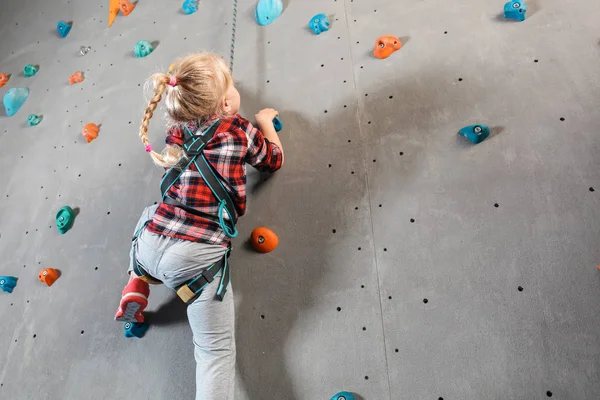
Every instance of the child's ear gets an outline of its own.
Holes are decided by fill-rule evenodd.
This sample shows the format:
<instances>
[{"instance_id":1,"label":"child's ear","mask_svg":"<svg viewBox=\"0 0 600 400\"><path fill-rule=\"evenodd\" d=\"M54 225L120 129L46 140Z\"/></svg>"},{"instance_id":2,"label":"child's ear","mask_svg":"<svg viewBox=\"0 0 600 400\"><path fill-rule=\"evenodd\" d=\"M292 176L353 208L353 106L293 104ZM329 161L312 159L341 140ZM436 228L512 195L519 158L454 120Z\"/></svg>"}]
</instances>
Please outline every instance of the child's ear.
<instances>
[{"instance_id":1,"label":"child's ear","mask_svg":"<svg viewBox=\"0 0 600 400\"><path fill-rule=\"evenodd\" d=\"M222 107L224 111L228 114L231 112L231 106L228 98L226 97L224 97L222 101Z\"/></svg>"}]
</instances>

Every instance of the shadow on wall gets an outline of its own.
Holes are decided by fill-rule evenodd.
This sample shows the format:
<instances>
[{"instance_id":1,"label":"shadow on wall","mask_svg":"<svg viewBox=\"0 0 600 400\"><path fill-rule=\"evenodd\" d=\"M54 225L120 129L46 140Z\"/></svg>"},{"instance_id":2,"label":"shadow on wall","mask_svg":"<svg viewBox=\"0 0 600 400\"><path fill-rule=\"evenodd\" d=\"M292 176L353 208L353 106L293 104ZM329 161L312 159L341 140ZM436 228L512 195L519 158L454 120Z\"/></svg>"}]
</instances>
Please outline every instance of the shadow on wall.
<instances>
[{"instance_id":1,"label":"shadow on wall","mask_svg":"<svg viewBox=\"0 0 600 400\"><path fill-rule=\"evenodd\" d=\"M299 315L305 315L321 300L317 292L323 293L324 285L334 279L330 266L336 265L336 258L324 238L331 234L331 226L323 226L332 220L338 232L350 232L357 228L349 224L348 218L343 217L349 200L322 174L314 175L316 179L300 179L296 176L307 169L306 163L310 162L309 153L326 154L327 148L321 149L325 136L327 144L339 139L339 147L327 147L342 151L347 138L339 132L339 127L347 126L356 136L359 148L353 150L361 155L358 179L366 180L370 151L383 150L398 155L398 149L387 147L395 143L410 144L410 153L401 161L386 166L388 171L398 165L404 165L395 172L397 186L415 178L427 156L427 145L432 139L432 131L438 128L440 115L454 115L458 109L466 122L473 119L472 110L467 102L448 104L447 96L439 91L439 87L447 87L452 78L440 76L422 76L369 94L368 99L355 97L345 100L346 105L361 101L359 112L362 130L356 117L350 123L348 113L330 112L316 120L309 120L297 114L281 112L284 125L283 138L286 154L285 172L277 173L265 183L264 173L255 186L247 189L253 195L259 194L272 184L286 186L286 196L301 191L291 186L299 182L306 197L297 197L293 201L305 201L300 207L283 199L277 199L278 209L273 209L278 221L286 221L286 238L272 256L256 256L249 247L236 246L233 278L236 295L244 300L236 302L237 376L242 380L246 397L252 400L284 398L291 400L302 398L288 372L288 367L296 362L289 358L289 343L292 337L297 338ZM245 110L255 110L274 105L262 103L260 93L250 93L239 86ZM252 257L265 257L260 260L271 265L260 266L260 272L243 264L244 259L252 263ZM316 221L314 228L318 232L303 232L301 228L309 218ZM471 88L473 92L470 98L475 103L483 99L484 91ZM258 312L268 315L257 327L257 304L269 305ZM318 193L319 198L329 198L327 205L316 202L312 205L310 193ZM327 366L335 370L337 362L332 354ZM311 208L311 215L299 215L299 209ZM454 150L459 151L465 147L463 142L457 142ZM334 393L320 393L320 398L329 399ZM294 254L295 259L282 259L282 254ZM359 276L364 275L364 271L356 270L349 273ZM458 127L446 135L457 135ZM331 160L317 160L325 165ZM353 387L337 389L352 391ZM373 118L373 124L365 123ZM323 359L318 361L322 369Z\"/></svg>"}]
</instances>

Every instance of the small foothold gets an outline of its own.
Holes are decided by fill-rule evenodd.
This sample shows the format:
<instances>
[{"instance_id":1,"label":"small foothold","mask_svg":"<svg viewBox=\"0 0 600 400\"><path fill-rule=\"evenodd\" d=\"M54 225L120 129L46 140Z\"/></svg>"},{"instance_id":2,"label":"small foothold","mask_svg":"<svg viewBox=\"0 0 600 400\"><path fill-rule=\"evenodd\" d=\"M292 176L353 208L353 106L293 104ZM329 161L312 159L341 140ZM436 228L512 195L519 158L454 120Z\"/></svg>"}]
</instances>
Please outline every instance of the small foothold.
<instances>
[{"instance_id":1,"label":"small foothold","mask_svg":"<svg viewBox=\"0 0 600 400\"><path fill-rule=\"evenodd\" d=\"M273 124L276 131L276 132L280 132L283 128L283 125L281 120L278 115L273 120Z\"/></svg>"},{"instance_id":2,"label":"small foothold","mask_svg":"<svg viewBox=\"0 0 600 400\"><path fill-rule=\"evenodd\" d=\"M144 57L152 53L154 49L152 45L149 41L144 40L140 40L142 41L137 42L134 48L134 52L135 56L140 58Z\"/></svg>"},{"instance_id":3,"label":"small foothold","mask_svg":"<svg viewBox=\"0 0 600 400\"><path fill-rule=\"evenodd\" d=\"M135 4L130 2L129 0L120 0L119 4L120 10L125 16L127 16L132 12L135 7Z\"/></svg>"},{"instance_id":4,"label":"small foothold","mask_svg":"<svg viewBox=\"0 0 600 400\"><path fill-rule=\"evenodd\" d=\"M64 21L59 21L57 24L57 31L59 35L63 38L65 38L69 33L71 29L71 24Z\"/></svg>"},{"instance_id":5,"label":"small foothold","mask_svg":"<svg viewBox=\"0 0 600 400\"><path fill-rule=\"evenodd\" d=\"M17 113L18 111L27 99L29 94L29 88L11 88L6 92L4 96L3 101L7 116L11 116Z\"/></svg>"},{"instance_id":6,"label":"small foothold","mask_svg":"<svg viewBox=\"0 0 600 400\"><path fill-rule=\"evenodd\" d=\"M314 16L310 21L308 25L311 30L317 35L323 32L330 30L330 22L328 17L325 14L321 13Z\"/></svg>"},{"instance_id":7,"label":"small foothold","mask_svg":"<svg viewBox=\"0 0 600 400\"><path fill-rule=\"evenodd\" d=\"M194 13L198 10L197 1L198 0L185 0L183 3L182 7L185 14L189 15Z\"/></svg>"},{"instance_id":8,"label":"small foothold","mask_svg":"<svg viewBox=\"0 0 600 400\"><path fill-rule=\"evenodd\" d=\"M353 394L349 392L342 392L338 393L331 398L331 400L355 400L355 398Z\"/></svg>"},{"instance_id":9,"label":"small foothold","mask_svg":"<svg viewBox=\"0 0 600 400\"><path fill-rule=\"evenodd\" d=\"M41 116L39 116L35 114L30 114L27 119L27 124L30 126L34 126L38 125L41 121Z\"/></svg>"},{"instance_id":10,"label":"small foothold","mask_svg":"<svg viewBox=\"0 0 600 400\"><path fill-rule=\"evenodd\" d=\"M58 212L56 216L56 225L58 230L61 234L65 234L73 226L75 215L75 213L72 208L68 206L63 206Z\"/></svg>"},{"instance_id":11,"label":"small foothold","mask_svg":"<svg viewBox=\"0 0 600 400\"><path fill-rule=\"evenodd\" d=\"M488 126L481 124L473 125L462 128L458 133L466 138L474 144L480 143L489 137L490 133L490 130Z\"/></svg>"},{"instance_id":12,"label":"small foothold","mask_svg":"<svg viewBox=\"0 0 600 400\"><path fill-rule=\"evenodd\" d=\"M504 7L504 17L507 19L513 19L517 21L525 21L526 17L527 6L524 0L514 0L506 3Z\"/></svg>"},{"instance_id":13,"label":"small foothold","mask_svg":"<svg viewBox=\"0 0 600 400\"><path fill-rule=\"evenodd\" d=\"M255 14L255 18L258 24L263 26L271 23L277 19L281 15L283 8L282 0L259 0L257 4Z\"/></svg>"},{"instance_id":14,"label":"small foothold","mask_svg":"<svg viewBox=\"0 0 600 400\"><path fill-rule=\"evenodd\" d=\"M14 288L16 287L18 278L17 277L7 276L0 276L0 289L1 289L5 292L12 293Z\"/></svg>"},{"instance_id":15,"label":"small foothold","mask_svg":"<svg viewBox=\"0 0 600 400\"><path fill-rule=\"evenodd\" d=\"M263 227L259 227L254 229L251 235L251 243L255 250L261 253L268 253L274 250L278 245L279 240L277 236L274 232L267 228Z\"/></svg>"},{"instance_id":16,"label":"small foothold","mask_svg":"<svg viewBox=\"0 0 600 400\"><path fill-rule=\"evenodd\" d=\"M387 58L393 53L401 48L402 46L400 39L395 36L391 35L383 35L377 39L374 49L374 55L376 58L383 59Z\"/></svg>"},{"instance_id":17,"label":"small foothold","mask_svg":"<svg viewBox=\"0 0 600 400\"><path fill-rule=\"evenodd\" d=\"M84 76L82 71L77 71L69 77L69 84L72 85L77 84L75 83L80 83L84 81Z\"/></svg>"},{"instance_id":18,"label":"small foothold","mask_svg":"<svg viewBox=\"0 0 600 400\"><path fill-rule=\"evenodd\" d=\"M9 76L8 75L4 73L0 73L0 87L2 87L8 82L9 78Z\"/></svg>"},{"instance_id":19,"label":"small foothold","mask_svg":"<svg viewBox=\"0 0 600 400\"><path fill-rule=\"evenodd\" d=\"M98 125L94 123L87 123L82 130L82 134L84 138L85 138L87 143L89 143L98 137L99 129Z\"/></svg>"},{"instance_id":20,"label":"small foothold","mask_svg":"<svg viewBox=\"0 0 600 400\"><path fill-rule=\"evenodd\" d=\"M142 338L149 327L149 325L145 323L140 323L126 322L124 325L124 336L128 338L134 337L141 338Z\"/></svg>"},{"instance_id":21,"label":"small foothold","mask_svg":"<svg viewBox=\"0 0 600 400\"><path fill-rule=\"evenodd\" d=\"M53 283L59 278L59 274L57 270L53 268L46 268L42 270L41 270L38 276L39 281L43 283L44 283L48 286L52 286Z\"/></svg>"},{"instance_id":22,"label":"small foothold","mask_svg":"<svg viewBox=\"0 0 600 400\"><path fill-rule=\"evenodd\" d=\"M32 77L38 73L39 67L36 66L32 64L28 64L24 66L23 71L25 77Z\"/></svg>"},{"instance_id":23,"label":"small foothold","mask_svg":"<svg viewBox=\"0 0 600 400\"><path fill-rule=\"evenodd\" d=\"M85 55L91 50L91 47L89 46L81 46L80 49L80 55L84 56Z\"/></svg>"}]
</instances>

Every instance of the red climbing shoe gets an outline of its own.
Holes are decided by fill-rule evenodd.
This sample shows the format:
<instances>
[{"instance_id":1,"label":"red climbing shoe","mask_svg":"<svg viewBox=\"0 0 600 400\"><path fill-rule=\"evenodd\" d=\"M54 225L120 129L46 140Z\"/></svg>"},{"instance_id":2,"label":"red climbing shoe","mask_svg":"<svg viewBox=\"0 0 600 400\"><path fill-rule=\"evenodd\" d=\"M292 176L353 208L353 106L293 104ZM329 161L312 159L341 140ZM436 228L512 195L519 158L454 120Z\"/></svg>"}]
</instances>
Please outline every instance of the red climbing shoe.
<instances>
[{"instance_id":1,"label":"red climbing shoe","mask_svg":"<svg viewBox=\"0 0 600 400\"><path fill-rule=\"evenodd\" d=\"M115 316L115 320L125 322L131 322L144 323L144 317L142 313L148 304L149 288L149 284L136 277L129 282L122 292L122 297L119 308Z\"/></svg>"}]
</instances>

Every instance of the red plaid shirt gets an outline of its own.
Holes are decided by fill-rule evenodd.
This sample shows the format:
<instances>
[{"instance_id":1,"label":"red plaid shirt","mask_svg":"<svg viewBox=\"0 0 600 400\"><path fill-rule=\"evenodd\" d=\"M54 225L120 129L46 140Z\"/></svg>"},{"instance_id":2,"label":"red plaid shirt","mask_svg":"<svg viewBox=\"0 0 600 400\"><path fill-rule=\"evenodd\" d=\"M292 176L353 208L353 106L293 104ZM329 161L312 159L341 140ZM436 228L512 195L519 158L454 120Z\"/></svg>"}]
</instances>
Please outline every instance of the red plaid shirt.
<instances>
[{"instance_id":1,"label":"red plaid shirt","mask_svg":"<svg viewBox=\"0 0 600 400\"><path fill-rule=\"evenodd\" d=\"M269 142L260 131L247 120L237 114L224 118L221 122L213 138L203 150L205 157L214 169L235 204L238 216L244 215L246 209L246 162L259 170L273 172L279 169L282 163L282 153L279 147ZM150 232L179 239L226 246L230 242L218 223L195 215L177 207L161 203L147 228ZM219 203L193 164L182 174L179 179L168 191L169 196L188 206L211 215L218 215ZM183 136L180 126L169 130L166 140L167 145L183 145ZM204 132L214 120L198 126L197 122L187 124L191 132Z\"/></svg>"}]
</instances>

